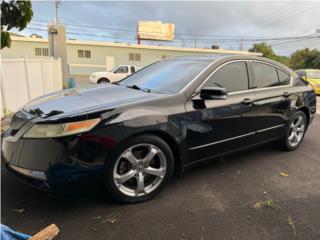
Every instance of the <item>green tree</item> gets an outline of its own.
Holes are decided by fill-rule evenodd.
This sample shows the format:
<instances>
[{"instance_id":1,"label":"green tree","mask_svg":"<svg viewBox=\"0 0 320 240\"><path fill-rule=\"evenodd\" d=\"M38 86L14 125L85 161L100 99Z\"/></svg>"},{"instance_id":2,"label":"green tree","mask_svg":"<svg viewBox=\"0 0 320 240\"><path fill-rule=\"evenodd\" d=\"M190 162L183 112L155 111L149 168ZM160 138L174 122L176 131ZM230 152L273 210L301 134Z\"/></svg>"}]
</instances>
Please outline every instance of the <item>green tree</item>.
<instances>
[{"instance_id":1,"label":"green tree","mask_svg":"<svg viewBox=\"0 0 320 240\"><path fill-rule=\"evenodd\" d=\"M259 52L263 54L263 58L264 57L272 59L275 57L275 52L274 54L273 49L264 42L262 43L254 44L252 48L249 49L250 52Z\"/></svg>"},{"instance_id":2,"label":"green tree","mask_svg":"<svg viewBox=\"0 0 320 240\"><path fill-rule=\"evenodd\" d=\"M295 51L290 57L291 57L291 66L293 69L312 68L316 68L320 69L320 51L316 49L310 50L309 48L306 48Z\"/></svg>"},{"instance_id":3,"label":"green tree","mask_svg":"<svg viewBox=\"0 0 320 240\"><path fill-rule=\"evenodd\" d=\"M259 52L263 54L263 58L264 57L275 60L284 64L288 66L290 65L290 59L289 57L276 55L271 47L272 46L270 46L263 42L263 43L254 44L252 48L249 49L250 52Z\"/></svg>"},{"instance_id":4,"label":"green tree","mask_svg":"<svg viewBox=\"0 0 320 240\"><path fill-rule=\"evenodd\" d=\"M17 28L21 32L27 25L31 20L33 15L32 6L30 0L21 1L15 0L11 0L9 1L1 1L1 49L5 47L10 47L11 43L10 35L9 31L13 28Z\"/></svg>"}]
</instances>

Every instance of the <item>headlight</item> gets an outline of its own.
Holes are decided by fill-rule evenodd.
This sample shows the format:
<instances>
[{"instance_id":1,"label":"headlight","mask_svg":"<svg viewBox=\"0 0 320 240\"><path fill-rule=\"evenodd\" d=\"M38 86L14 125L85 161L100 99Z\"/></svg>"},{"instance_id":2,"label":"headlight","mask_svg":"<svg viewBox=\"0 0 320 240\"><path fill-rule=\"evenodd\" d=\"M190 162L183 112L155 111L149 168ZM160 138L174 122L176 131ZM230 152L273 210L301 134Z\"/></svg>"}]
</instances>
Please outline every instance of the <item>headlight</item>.
<instances>
[{"instance_id":1,"label":"headlight","mask_svg":"<svg viewBox=\"0 0 320 240\"><path fill-rule=\"evenodd\" d=\"M101 120L101 119L97 118L99 119L94 119L82 121L68 123L60 124L37 124L35 125L24 134L24 138L46 138L59 137L71 135L89 131L97 125Z\"/></svg>"}]
</instances>

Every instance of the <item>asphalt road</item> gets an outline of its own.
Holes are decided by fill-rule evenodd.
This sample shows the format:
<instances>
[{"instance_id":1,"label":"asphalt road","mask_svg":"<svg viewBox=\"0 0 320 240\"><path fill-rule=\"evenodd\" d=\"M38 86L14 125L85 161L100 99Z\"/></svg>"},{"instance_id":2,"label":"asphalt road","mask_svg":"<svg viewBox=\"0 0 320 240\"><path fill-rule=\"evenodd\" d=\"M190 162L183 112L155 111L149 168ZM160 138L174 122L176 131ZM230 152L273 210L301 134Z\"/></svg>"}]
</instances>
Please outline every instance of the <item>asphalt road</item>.
<instances>
[{"instance_id":1,"label":"asphalt road","mask_svg":"<svg viewBox=\"0 0 320 240\"><path fill-rule=\"evenodd\" d=\"M2 202L1 207L2 223L28 234L33 234L42 228L52 223L57 224L61 231L58 239L76 240L109 239L195 239L199 240L210 239L245 239L320 239L320 116L318 115L306 135L304 141L298 150L291 152L283 152L277 149L271 144L222 160L195 168L185 173L183 177L172 181L166 189L153 200L140 204L124 205L113 203L101 195L99 191L79 196L75 199L58 198L52 197L43 192L28 187L19 182L4 169L1 169L1 180ZM283 176L279 174L284 172L289 176ZM265 200L269 198L269 208Z\"/></svg>"}]
</instances>

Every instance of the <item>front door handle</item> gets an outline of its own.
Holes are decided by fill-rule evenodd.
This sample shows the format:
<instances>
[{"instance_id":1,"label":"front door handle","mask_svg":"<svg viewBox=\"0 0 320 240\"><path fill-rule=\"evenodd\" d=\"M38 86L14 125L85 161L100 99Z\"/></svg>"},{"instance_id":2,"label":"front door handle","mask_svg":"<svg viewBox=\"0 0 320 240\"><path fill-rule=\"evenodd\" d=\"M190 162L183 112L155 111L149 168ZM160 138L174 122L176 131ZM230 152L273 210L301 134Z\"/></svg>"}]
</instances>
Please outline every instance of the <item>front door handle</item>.
<instances>
[{"instance_id":1,"label":"front door handle","mask_svg":"<svg viewBox=\"0 0 320 240\"><path fill-rule=\"evenodd\" d=\"M285 98L291 97L290 96L289 92L284 92L283 95L284 99Z\"/></svg>"},{"instance_id":2,"label":"front door handle","mask_svg":"<svg viewBox=\"0 0 320 240\"><path fill-rule=\"evenodd\" d=\"M249 105L253 103L253 100L249 98L244 98L241 103L247 105Z\"/></svg>"}]
</instances>

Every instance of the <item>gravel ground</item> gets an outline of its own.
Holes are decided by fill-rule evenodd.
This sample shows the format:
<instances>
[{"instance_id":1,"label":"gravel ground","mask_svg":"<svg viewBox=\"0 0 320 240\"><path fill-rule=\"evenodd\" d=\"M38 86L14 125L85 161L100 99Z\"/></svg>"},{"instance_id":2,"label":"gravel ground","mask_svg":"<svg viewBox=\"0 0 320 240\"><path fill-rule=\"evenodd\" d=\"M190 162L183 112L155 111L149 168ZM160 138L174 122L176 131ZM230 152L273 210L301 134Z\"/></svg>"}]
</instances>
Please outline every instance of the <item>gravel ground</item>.
<instances>
[{"instance_id":1,"label":"gravel ground","mask_svg":"<svg viewBox=\"0 0 320 240\"><path fill-rule=\"evenodd\" d=\"M3 223L28 234L33 234L42 228L52 223L57 224L61 231L58 239L78 240L109 239L193 239L201 240L208 239L283 239L320 239L320 157L320 116L318 115L312 124L300 148L293 152L283 152L277 149L271 144L215 162L195 168L185 173L181 178L173 180L165 190L153 200L139 204L123 205L110 202L98 191L84 191L83 196L78 196L73 199L57 198L50 196L43 192L32 189L19 182L2 167L1 172L1 183L2 199L1 210ZM268 208L266 203L266 199L270 199Z\"/></svg>"}]
</instances>

